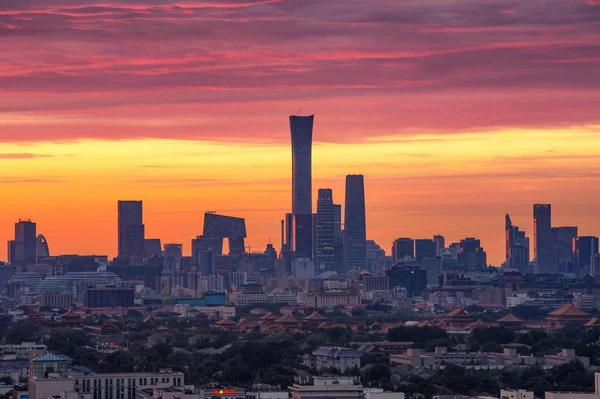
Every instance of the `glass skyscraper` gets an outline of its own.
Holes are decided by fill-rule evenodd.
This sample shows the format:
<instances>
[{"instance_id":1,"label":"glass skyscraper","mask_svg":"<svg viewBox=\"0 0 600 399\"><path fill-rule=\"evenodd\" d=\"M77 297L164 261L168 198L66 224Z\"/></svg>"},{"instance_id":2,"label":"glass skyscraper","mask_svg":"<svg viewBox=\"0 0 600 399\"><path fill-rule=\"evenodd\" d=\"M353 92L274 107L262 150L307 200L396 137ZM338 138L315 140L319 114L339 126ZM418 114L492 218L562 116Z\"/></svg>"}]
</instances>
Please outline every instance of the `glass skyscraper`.
<instances>
[{"instance_id":1,"label":"glass skyscraper","mask_svg":"<svg viewBox=\"0 0 600 399\"><path fill-rule=\"evenodd\" d=\"M138 256L143 256L145 251L144 244L145 235L143 219L142 201L118 201L118 255L123 257Z\"/></svg>"},{"instance_id":2,"label":"glass skyscraper","mask_svg":"<svg viewBox=\"0 0 600 399\"><path fill-rule=\"evenodd\" d=\"M555 272L552 268L552 239L551 216L551 204L533 204L534 232L534 245L535 273L551 273Z\"/></svg>"},{"instance_id":3,"label":"glass skyscraper","mask_svg":"<svg viewBox=\"0 0 600 399\"><path fill-rule=\"evenodd\" d=\"M313 257L313 224L312 201L312 139L314 115L308 116L290 116L290 124L292 151L292 205L291 220L287 221L293 225L288 229L293 237L288 237L288 249L294 252L298 257Z\"/></svg>"},{"instance_id":4,"label":"glass skyscraper","mask_svg":"<svg viewBox=\"0 0 600 399\"><path fill-rule=\"evenodd\" d=\"M345 201L344 238L344 252L345 272L354 269L363 269L367 267L366 252L366 227L365 204L365 194L364 179L363 175L346 175Z\"/></svg>"},{"instance_id":5,"label":"glass skyscraper","mask_svg":"<svg viewBox=\"0 0 600 399\"><path fill-rule=\"evenodd\" d=\"M335 215L332 190L327 188L318 190L318 197L316 219L316 264L317 274L324 271L332 271L336 270L335 253Z\"/></svg>"}]
</instances>

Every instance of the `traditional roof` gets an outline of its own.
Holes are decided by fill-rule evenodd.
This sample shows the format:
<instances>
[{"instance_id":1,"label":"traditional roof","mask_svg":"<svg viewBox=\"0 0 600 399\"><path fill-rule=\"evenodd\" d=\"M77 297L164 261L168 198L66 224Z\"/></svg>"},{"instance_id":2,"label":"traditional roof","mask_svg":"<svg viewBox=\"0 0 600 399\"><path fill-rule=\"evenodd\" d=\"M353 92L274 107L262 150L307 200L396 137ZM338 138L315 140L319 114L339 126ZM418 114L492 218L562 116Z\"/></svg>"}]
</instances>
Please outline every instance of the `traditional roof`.
<instances>
[{"instance_id":1,"label":"traditional roof","mask_svg":"<svg viewBox=\"0 0 600 399\"><path fill-rule=\"evenodd\" d=\"M548 317L590 317L589 313L588 313L583 310L576 307L572 304L566 304L558 309L548 314Z\"/></svg>"},{"instance_id":2,"label":"traditional roof","mask_svg":"<svg viewBox=\"0 0 600 399\"><path fill-rule=\"evenodd\" d=\"M600 318L592 318L586 323L585 324L586 327L600 327Z\"/></svg>"},{"instance_id":3,"label":"traditional roof","mask_svg":"<svg viewBox=\"0 0 600 399\"><path fill-rule=\"evenodd\" d=\"M313 311L312 313L304 318L305 320L314 321L322 321L327 320L327 318L316 311Z\"/></svg>"},{"instance_id":4,"label":"traditional roof","mask_svg":"<svg viewBox=\"0 0 600 399\"><path fill-rule=\"evenodd\" d=\"M269 312L260 317L260 320L270 321L274 321L278 319L278 317L271 312Z\"/></svg>"},{"instance_id":5,"label":"traditional roof","mask_svg":"<svg viewBox=\"0 0 600 399\"><path fill-rule=\"evenodd\" d=\"M461 308L455 308L457 309L453 309L452 311L445 315L445 317L471 317L468 312Z\"/></svg>"},{"instance_id":6,"label":"traditional roof","mask_svg":"<svg viewBox=\"0 0 600 399\"><path fill-rule=\"evenodd\" d=\"M471 330L480 327L485 327L486 325L486 323L481 319L478 320L470 324L465 328L469 330Z\"/></svg>"},{"instance_id":7,"label":"traditional roof","mask_svg":"<svg viewBox=\"0 0 600 399\"><path fill-rule=\"evenodd\" d=\"M298 321L295 317L290 314L286 314L276 320L275 319L275 323L288 324L294 324L298 323Z\"/></svg>"},{"instance_id":8,"label":"traditional roof","mask_svg":"<svg viewBox=\"0 0 600 399\"><path fill-rule=\"evenodd\" d=\"M71 361L74 360L67 356L58 354L51 353L47 353L43 355L32 359L32 362L73 362Z\"/></svg>"},{"instance_id":9,"label":"traditional roof","mask_svg":"<svg viewBox=\"0 0 600 399\"><path fill-rule=\"evenodd\" d=\"M228 318L223 318L215 323L216 324L221 325L225 325L234 326L238 324L234 321Z\"/></svg>"},{"instance_id":10,"label":"traditional roof","mask_svg":"<svg viewBox=\"0 0 600 399\"><path fill-rule=\"evenodd\" d=\"M497 320L498 323L511 324L518 324L523 322L523 320L511 313L509 313L509 314Z\"/></svg>"}]
</instances>

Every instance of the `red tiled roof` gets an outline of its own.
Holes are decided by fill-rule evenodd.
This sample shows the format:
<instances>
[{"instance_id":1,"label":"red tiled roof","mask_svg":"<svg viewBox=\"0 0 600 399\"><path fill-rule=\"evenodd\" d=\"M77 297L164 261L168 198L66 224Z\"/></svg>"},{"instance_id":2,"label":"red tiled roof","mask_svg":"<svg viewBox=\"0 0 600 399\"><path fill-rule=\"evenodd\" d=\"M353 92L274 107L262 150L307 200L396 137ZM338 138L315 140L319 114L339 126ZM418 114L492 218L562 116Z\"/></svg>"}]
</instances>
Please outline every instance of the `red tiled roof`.
<instances>
[{"instance_id":1,"label":"red tiled roof","mask_svg":"<svg viewBox=\"0 0 600 399\"><path fill-rule=\"evenodd\" d=\"M520 323L524 321L511 313L509 313L509 314L497 320L498 322L503 323Z\"/></svg>"},{"instance_id":2,"label":"red tiled roof","mask_svg":"<svg viewBox=\"0 0 600 399\"><path fill-rule=\"evenodd\" d=\"M590 317L590 315L586 312L581 309L577 308L572 304L566 304L564 305L558 309L548 314L549 318L551 316L557 317L555 316L571 316L586 317Z\"/></svg>"}]
</instances>

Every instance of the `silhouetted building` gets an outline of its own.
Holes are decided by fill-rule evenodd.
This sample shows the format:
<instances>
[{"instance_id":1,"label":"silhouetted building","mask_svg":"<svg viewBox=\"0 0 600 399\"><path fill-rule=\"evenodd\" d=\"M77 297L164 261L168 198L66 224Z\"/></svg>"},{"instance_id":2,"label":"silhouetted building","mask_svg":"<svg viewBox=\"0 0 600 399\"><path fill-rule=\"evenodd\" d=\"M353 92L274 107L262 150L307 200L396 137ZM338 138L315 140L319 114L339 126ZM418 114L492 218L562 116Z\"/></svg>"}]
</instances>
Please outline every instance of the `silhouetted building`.
<instances>
[{"instance_id":1,"label":"silhouetted building","mask_svg":"<svg viewBox=\"0 0 600 399\"><path fill-rule=\"evenodd\" d=\"M334 204L334 247L336 268L335 270L339 272L343 271L344 267L343 260L343 245L342 222L342 206L339 204Z\"/></svg>"},{"instance_id":2,"label":"silhouetted building","mask_svg":"<svg viewBox=\"0 0 600 399\"><path fill-rule=\"evenodd\" d=\"M479 241L481 240L470 237L461 240L459 244L458 255L459 267L468 269L477 268L487 268L487 254L481 246Z\"/></svg>"},{"instance_id":3,"label":"silhouetted building","mask_svg":"<svg viewBox=\"0 0 600 399\"><path fill-rule=\"evenodd\" d=\"M182 268L181 262L183 257L182 244L172 243L164 245L163 255L164 259L164 270L167 271L172 271L172 272L181 270Z\"/></svg>"},{"instance_id":4,"label":"silhouetted building","mask_svg":"<svg viewBox=\"0 0 600 399\"><path fill-rule=\"evenodd\" d=\"M421 296L427 286L427 273L425 270L421 270L417 268L407 267L393 267L385 273L388 276L390 284L390 288L393 289L397 287L401 287L406 288L408 298L411 298L415 296Z\"/></svg>"},{"instance_id":5,"label":"silhouetted building","mask_svg":"<svg viewBox=\"0 0 600 399\"><path fill-rule=\"evenodd\" d=\"M85 306L88 307L95 308L99 307L103 308L132 307L134 306L134 289L126 287L104 286L99 286L87 288L85 292Z\"/></svg>"},{"instance_id":6,"label":"silhouetted building","mask_svg":"<svg viewBox=\"0 0 600 399\"><path fill-rule=\"evenodd\" d=\"M152 265L153 264L143 265L113 265L107 265L107 272L113 273L119 277L124 281L143 281L145 286L155 291L160 291L161 287L161 278L164 265L160 264Z\"/></svg>"},{"instance_id":7,"label":"silhouetted building","mask_svg":"<svg viewBox=\"0 0 600 399\"><path fill-rule=\"evenodd\" d=\"M160 239L145 239L144 241L145 255L146 257L150 257L161 256L162 254L161 242Z\"/></svg>"},{"instance_id":8,"label":"silhouetted building","mask_svg":"<svg viewBox=\"0 0 600 399\"><path fill-rule=\"evenodd\" d=\"M435 243L433 239L415 239L415 256L418 264L421 264L425 258L431 259L436 257L436 247Z\"/></svg>"},{"instance_id":9,"label":"silhouetted building","mask_svg":"<svg viewBox=\"0 0 600 399\"><path fill-rule=\"evenodd\" d=\"M552 257L552 270L556 272L569 272L578 274L578 271L575 271L573 259L573 241L578 235L578 231L577 227L571 226L567 226L563 227L552 227L551 231L552 231L551 251Z\"/></svg>"},{"instance_id":10,"label":"silhouetted building","mask_svg":"<svg viewBox=\"0 0 600 399\"><path fill-rule=\"evenodd\" d=\"M245 219L241 218L216 214L212 212L206 212L204 216L204 220L203 237L212 240L218 240L219 244L213 248L218 256L222 255L223 241L227 237L229 246L229 255L236 256L242 256L245 252L245 239L247 235L246 230Z\"/></svg>"},{"instance_id":11,"label":"silhouetted building","mask_svg":"<svg viewBox=\"0 0 600 399\"><path fill-rule=\"evenodd\" d=\"M336 271L335 252L335 219L332 189L318 189L318 196L316 222L316 263L317 275L324 271Z\"/></svg>"},{"instance_id":12,"label":"silhouetted building","mask_svg":"<svg viewBox=\"0 0 600 399\"><path fill-rule=\"evenodd\" d=\"M433 240L435 244L436 252L436 256L442 256L443 251L445 247L445 240L444 236L440 235L433 235Z\"/></svg>"},{"instance_id":13,"label":"silhouetted building","mask_svg":"<svg viewBox=\"0 0 600 399\"><path fill-rule=\"evenodd\" d=\"M348 175L346 178L344 231L344 248L345 272L354 269L362 269L366 267L366 225L365 202L365 192L364 179L363 175Z\"/></svg>"},{"instance_id":14,"label":"silhouetted building","mask_svg":"<svg viewBox=\"0 0 600 399\"><path fill-rule=\"evenodd\" d=\"M556 271L552 269L552 240L551 217L551 204L533 204L534 232L534 247L535 273L553 273Z\"/></svg>"},{"instance_id":15,"label":"silhouetted building","mask_svg":"<svg viewBox=\"0 0 600 399\"><path fill-rule=\"evenodd\" d=\"M593 256L599 253L598 246L599 241L598 237L588 236L581 236L575 238L573 241L573 248L576 268L575 271L582 277L590 273L591 269L592 261Z\"/></svg>"},{"instance_id":16,"label":"silhouetted building","mask_svg":"<svg viewBox=\"0 0 600 399\"><path fill-rule=\"evenodd\" d=\"M519 230L518 226L513 226L509 214L506 214L505 221L505 238L506 254L505 265L510 268L518 269L523 275L529 272L530 248L529 238L526 236L524 231Z\"/></svg>"},{"instance_id":17,"label":"silhouetted building","mask_svg":"<svg viewBox=\"0 0 600 399\"><path fill-rule=\"evenodd\" d=\"M143 222L143 214L142 201L118 201L118 255L121 257L144 256L145 236L145 228Z\"/></svg>"},{"instance_id":18,"label":"silhouetted building","mask_svg":"<svg viewBox=\"0 0 600 399\"><path fill-rule=\"evenodd\" d=\"M291 251L295 252L298 257L313 257L313 230L312 223L313 219L312 204L312 140L314 115L309 116L290 116L290 125L292 152L292 206L290 230L292 235L291 240L288 239L288 246Z\"/></svg>"},{"instance_id":19,"label":"silhouetted building","mask_svg":"<svg viewBox=\"0 0 600 399\"><path fill-rule=\"evenodd\" d=\"M392 251L392 256L394 261L402 260L406 257L415 258L414 244L414 240L410 238L399 238L394 241Z\"/></svg>"},{"instance_id":20,"label":"silhouetted building","mask_svg":"<svg viewBox=\"0 0 600 399\"><path fill-rule=\"evenodd\" d=\"M25 266L36 262L37 245L36 228L36 224L29 220L19 220L15 225L15 236L14 240L9 241L8 245L9 263L16 265Z\"/></svg>"},{"instance_id":21,"label":"silhouetted building","mask_svg":"<svg viewBox=\"0 0 600 399\"><path fill-rule=\"evenodd\" d=\"M36 238L36 256L38 259L41 258L45 258L50 257L49 245L45 237L41 234L39 234Z\"/></svg>"}]
</instances>

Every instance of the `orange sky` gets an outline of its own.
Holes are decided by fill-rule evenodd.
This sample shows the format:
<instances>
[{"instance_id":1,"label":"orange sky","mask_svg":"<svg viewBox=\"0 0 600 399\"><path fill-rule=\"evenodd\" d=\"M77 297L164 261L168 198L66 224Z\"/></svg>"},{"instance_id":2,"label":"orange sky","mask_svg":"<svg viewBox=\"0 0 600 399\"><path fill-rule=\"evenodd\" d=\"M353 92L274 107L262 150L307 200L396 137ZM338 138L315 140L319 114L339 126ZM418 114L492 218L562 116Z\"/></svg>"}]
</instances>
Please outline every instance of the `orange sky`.
<instances>
[{"instance_id":1,"label":"orange sky","mask_svg":"<svg viewBox=\"0 0 600 399\"><path fill-rule=\"evenodd\" d=\"M246 218L252 250L262 249L270 238L279 248L279 221L291 207L291 156L288 121L289 114L315 114L313 189L332 187L336 202L342 202L345 174L365 174L368 236L388 251L394 238L404 236L419 238L443 233L449 242L468 236L481 238L490 262L498 266L503 260L504 212L531 235L533 202L553 203L553 225L577 225L581 235L600 235L600 118L597 107L600 102L600 4L589 0L468 1L422 0L387 1L197 0L4 0L0 6L0 244L12 238L14 222L22 216L35 220L54 253L116 254L116 202L120 199L143 199L147 237L160 237L163 242L182 242L188 254L191 238L202 231L202 215L207 209ZM6 244L1 244L0 259L6 259Z\"/></svg>"}]
</instances>

